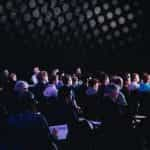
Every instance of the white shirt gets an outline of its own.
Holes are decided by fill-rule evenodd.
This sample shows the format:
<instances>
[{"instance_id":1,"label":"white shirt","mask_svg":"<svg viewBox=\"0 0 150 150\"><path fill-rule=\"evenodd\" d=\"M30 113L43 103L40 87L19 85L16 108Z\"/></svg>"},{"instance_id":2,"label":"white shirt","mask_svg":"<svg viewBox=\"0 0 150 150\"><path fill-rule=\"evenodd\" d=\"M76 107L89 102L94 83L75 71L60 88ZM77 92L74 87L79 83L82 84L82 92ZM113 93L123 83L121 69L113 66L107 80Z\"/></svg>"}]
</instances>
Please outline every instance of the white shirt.
<instances>
[{"instance_id":1,"label":"white shirt","mask_svg":"<svg viewBox=\"0 0 150 150\"><path fill-rule=\"evenodd\" d=\"M37 75L35 74L33 74L31 78L31 79L33 83L33 84L37 84L38 82Z\"/></svg>"}]
</instances>

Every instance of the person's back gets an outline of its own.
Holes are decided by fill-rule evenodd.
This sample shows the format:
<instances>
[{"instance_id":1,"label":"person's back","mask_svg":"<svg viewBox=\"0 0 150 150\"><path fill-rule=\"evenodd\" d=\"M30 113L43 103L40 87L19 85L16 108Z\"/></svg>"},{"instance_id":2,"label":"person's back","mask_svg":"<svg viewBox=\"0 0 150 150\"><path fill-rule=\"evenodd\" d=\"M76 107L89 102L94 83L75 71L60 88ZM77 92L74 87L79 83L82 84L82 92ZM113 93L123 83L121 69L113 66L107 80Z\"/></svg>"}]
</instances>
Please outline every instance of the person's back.
<instances>
[{"instance_id":1,"label":"person's back","mask_svg":"<svg viewBox=\"0 0 150 150\"><path fill-rule=\"evenodd\" d=\"M108 127L118 129L116 128L121 127L119 124L120 122L121 124L120 120L122 117L126 115L126 113L122 112L121 105L118 104L118 98L120 94L120 92L117 86L112 84L113 85L108 85L105 90L104 96L100 103L100 117L104 123L106 127L107 125Z\"/></svg>"},{"instance_id":2,"label":"person's back","mask_svg":"<svg viewBox=\"0 0 150 150\"><path fill-rule=\"evenodd\" d=\"M8 130L9 134L8 139L8 144L10 148L10 149L19 150L24 150L29 149L27 150L39 149L37 150L43 149L47 150L52 148L48 147L53 145L51 145L51 140L50 133L48 128L48 124L45 118L39 113L37 113L37 109L36 106L37 102L34 98L34 96L28 89L28 87L24 81L19 81L15 86L15 90L14 101L15 105L11 106L14 107L8 117Z\"/></svg>"},{"instance_id":3,"label":"person's back","mask_svg":"<svg viewBox=\"0 0 150 150\"><path fill-rule=\"evenodd\" d=\"M103 139L103 143L104 150L109 150L110 148L118 150L122 149L123 150L130 149L134 149L134 138L132 130L129 125L131 124L131 120L128 116L120 114L120 109L118 104L111 101L113 100L109 97L104 97L103 101L101 104L100 110L101 112L101 119L103 124L102 125L104 135Z\"/></svg>"},{"instance_id":4,"label":"person's back","mask_svg":"<svg viewBox=\"0 0 150 150\"><path fill-rule=\"evenodd\" d=\"M117 86L115 85L108 85L106 89L104 95L103 100L101 100L100 111L100 118L101 118L104 135L103 143L104 145L104 149L110 149L110 147L113 149L128 149L130 145L127 143L131 141L128 140L129 133L128 122L127 117L120 112L120 105L118 105L118 101L119 91ZM125 142L126 140L126 144Z\"/></svg>"},{"instance_id":5,"label":"person's back","mask_svg":"<svg viewBox=\"0 0 150 150\"><path fill-rule=\"evenodd\" d=\"M47 84L41 83L37 83L39 84L36 84L35 88L34 86L32 90L35 95L36 99L37 98L40 102L43 97L43 92L46 87L47 87L48 83Z\"/></svg>"},{"instance_id":6,"label":"person's back","mask_svg":"<svg viewBox=\"0 0 150 150\"><path fill-rule=\"evenodd\" d=\"M9 140L9 146L14 149L24 150L29 149L27 150L40 149L38 150L42 149L46 150L50 149L51 145L51 139L47 123L44 117L40 114L31 112L32 111L28 111L20 113L10 115L8 118Z\"/></svg>"},{"instance_id":7,"label":"person's back","mask_svg":"<svg viewBox=\"0 0 150 150\"><path fill-rule=\"evenodd\" d=\"M59 90L58 96L57 111L57 116L60 116L58 117L61 121L62 122L67 123L73 125L75 121L76 119L77 121L78 115L77 110L74 104L74 100L72 98L72 89L70 87L64 86Z\"/></svg>"},{"instance_id":8,"label":"person's back","mask_svg":"<svg viewBox=\"0 0 150 150\"><path fill-rule=\"evenodd\" d=\"M115 123L117 123L114 121L117 121L120 115L119 110L119 108L117 103L113 103L110 97L106 96L105 95L102 101L101 100L100 110L101 114L101 118L105 124L105 125L109 125L110 126Z\"/></svg>"},{"instance_id":9,"label":"person's back","mask_svg":"<svg viewBox=\"0 0 150 150\"><path fill-rule=\"evenodd\" d=\"M99 86L98 81L97 79L92 79L90 80L89 81L89 86L85 92L85 115L87 118L88 119L93 120L97 120L99 115L99 102L98 89Z\"/></svg>"},{"instance_id":10,"label":"person's back","mask_svg":"<svg viewBox=\"0 0 150 150\"><path fill-rule=\"evenodd\" d=\"M89 95L87 96L86 94L85 101L85 107L84 111L86 112L84 112L87 119L93 120L97 120L99 117L98 118L99 114L99 98L97 94L92 94L94 95Z\"/></svg>"},{"instance_id":11,"label":"person's back","mask_svg":"<svg viewBox=\"0 0 150 150\"><path fill-rule=\"evenodd\" d=\"M86 99L85 101L86 93L85 92L87 89L87 85L85 83L80 86L79 87L75 92L77 103L80 104L78 105L82 107L83 110L84 108Z\"/></svg>"},{"instance_id":12,"label":"person's back","mask_svg":"<svg viewBox=\"0 0 150 150\"><path fill-rule=\"evenodd\" d=\"M35 96L39 101L43 101L41 100L43 97L43 92L44 90L47 86L49 82L48 77L48 73L46 71L42 71L38 74L37 79L38 77L38 82L35 87L33 87L32 91L35 95Z\"/></svg>"}]
</instances>

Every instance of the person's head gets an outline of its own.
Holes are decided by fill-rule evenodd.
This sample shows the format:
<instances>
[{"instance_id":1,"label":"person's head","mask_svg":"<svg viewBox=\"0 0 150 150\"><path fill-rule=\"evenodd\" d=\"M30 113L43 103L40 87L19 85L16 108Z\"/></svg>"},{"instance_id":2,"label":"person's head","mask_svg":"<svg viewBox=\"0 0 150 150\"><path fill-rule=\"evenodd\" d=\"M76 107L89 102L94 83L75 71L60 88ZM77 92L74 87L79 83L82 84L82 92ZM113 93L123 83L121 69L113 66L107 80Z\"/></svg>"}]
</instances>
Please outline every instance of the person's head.
<instances>
[{"instance_id":1,"label":"person's head","mask_svg":"<svg viewBox=\"0 0 150 150\"><path fill-rule=\"evenodd\" d=\"M82 71L80 67L76 68L76 73L77 75L81 75L82 73Z\"/></svg>"},{"instance_id":2,"label":"person's head","mask_svg":"<svg viewBox=\"0 0 150 150\"><path fill-rule=\"evenodd\" d=\"M140 81L140 77L138 73L133 73L131 77L131 79L134 83L135 82L139 83Z\"/></svg>"},{"instance_id":3,"label":"person's head","mask_svg":"<svg viewBox=\"0 0 150 150\"><path fill-rule=\"evenodd\" d=\"M39 67L37 66L33 68L33 72L34 74L38 74L40 71Z\"/></svg>"},{"instance_id":4,"label":"person's head","mask_svg":"<svg viewBox=\"0 0 150 150\"><path fill-rule=\"evenodd\" d=\"M128 73L126 73L122 75L124 86L124 87L128 87L131 83L131 75Z\"/></svg>"},{"instance_id":5,"label":"person's head","mask_svg":"<svg viewBox=\"0 0 150 150\"><path fill-rule=\"evenodd\" d=\"M21 112L28 111L37 111L36 108L37 101L35 100L34 95L30 92L24 92L23 94L19 95L17 95L16 100L16 107L17 111Z\"/></svg>"},{"instance_id":6,"label":"person's head","mask_svg":"<svg viewBox=\"0 0 150 150\"><path fill-rule=\"evenodd\" d=\"M115 85L119 86L120 89L124 88L123 87L123 81L122 77L118 76L113 76L111 80L112 85L113 84L117 84Z\"/></svg>"},{"instance_id":7,"label":"person's head","mask_svg":"<svg viewBox=\"0 0 150 150\"><path fill-rule=\"evenodd\" d=\"M17 75L15 73L11 73L9 77L11 81L17 81Z\"/></svg>"},{"instance_id":8,"label":"person's head","mask_svg":"<svg viewBox=\"0 0 150 150\"><path fill-rule=\"evenodd\" d=\"M9 76L9 72L8 69L4 69L3 74L6 78L7 77Z\"/></svg>"},{"instance_id":9,"label":"person's head","mask_svg":"<svg viewBox=\"0 0 150 150\"><path fill-rule=\"evenodd\" d=\"M99 81L96 79L90 79L88 82L88 86L93 88L97 90L98 90L99 86Z\"/></svg>"},{"instance_id":10,"label":"person's head","mask_svg":"<svg viewBox=\"0 0 150 150\"><path fill-rule=\"evenodd\" d=\"M67 104L70 103L72 98L71 99L72 95L72 91L71 88L67 87L64 87L63 89L59 91L58 96L60 100L63 100L61 101Z\"/></svg>"},{"instance_id":11,"label":"person's head","mask_svg":"<svg viewBox=\"0 0 150 150\"><path fill-rule=\"evenodd\" d=\"M38 75L38 80L41 82L48 82L48 72L46 71L41 71Z\"/></svg>"},{"instance_id":12,"label":"person's head","mask_svg":"<svg viewBox=\"0 0 150 150\"><path fill-rule=\"evenodd\" d=\"M105 86L109 84L110 82L109 77L105 72L101 72L100 71L99 76L98 78L101 85L105 85Z\"/></svg>"},{"instance_id":13,"label":"person's head","mask_svg":"<svg viewBox=\"0 0 150 150\"><path fill-rule=\"evenodd\" d=\"M50 75L49 78L49 83L52 84L56 84L56 82L58 79L57 75Z\"/></svg>"},{"instance_id":14,"label":"person's head","mask_svg":"<svg viewBox=\"0 0 150 150\"><path fill-rule=\"evenodd\" d=\"M108 85L107 85L104 92L104 96L108 96L112 98L113 101L116 102L119 95L119 93L120 91L118 86L114 84L110 84Z\"/></svg>"},{"instance_id":15,"label":"person's head","mask_svg":"<svg viewBox=\"0 0 150 150\"><path fill-rule=\"evenodd\" d=\"M28 91L29 86L27 82L22 80L20 80L16 82L14 89L15 92L19 93L23 93Z\"/></svg>"},{"instance_id":16,"label":"person's head","mask_svg":"<svg viewBox=\"0 0 150 150\"><path fill-rule=\"evenodd\" d=\"M52 71L52 75L57 75L59 73L59 69L57 68L53 70Z\"/></svg>"},{"instance_id":17,"label":"person's head","mask_svg":"<svg viewBox=\"0 0 150 150\"><path fill-rule=\"evenodd\" d=\"M150 83L150 75L148 73L144 73L143 75L143 79L142 77L144 83Z\"/></svg>"},{"instance_id":18,"label":"person's head","mask_svg":"<svg viewBox=\"0 0 150 150\"><path fill-rule=\"evenodd\" d=\"M72 86L72 77L70 75L66 75L62 77L63 84L67 86Z\"/></svg>"},{"instance_id":19,"label":"person's head","mask_svg":"<svg viewBox=\"0 0 150 150\"><path fill-rule=\"evenodd\" d=\"M72 79L73 84L78 84L79 79L78 78L75 74L74 76L73 74Z\"/></svg>"}]
</instances>

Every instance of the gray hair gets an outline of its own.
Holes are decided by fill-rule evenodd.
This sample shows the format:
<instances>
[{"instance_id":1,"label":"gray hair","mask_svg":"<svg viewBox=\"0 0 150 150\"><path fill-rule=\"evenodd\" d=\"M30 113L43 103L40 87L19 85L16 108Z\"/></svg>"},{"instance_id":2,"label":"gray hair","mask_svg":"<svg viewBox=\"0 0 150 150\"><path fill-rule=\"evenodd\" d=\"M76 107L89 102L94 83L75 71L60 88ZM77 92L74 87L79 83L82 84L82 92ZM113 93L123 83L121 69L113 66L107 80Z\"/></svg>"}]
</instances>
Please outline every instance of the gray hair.
<instances>
[{"instance_id":1,"label":"gray hair","mask_svg":"<svg viewBox=\"0 0 150 150\"><path fill-rule=\"evenodd\" d=\"M29 85L26 81L20 80L16 82L14 89L16 92L19 92L23 90L24 89L28 89L29 87Z\"/></svg>"}]
</instances>

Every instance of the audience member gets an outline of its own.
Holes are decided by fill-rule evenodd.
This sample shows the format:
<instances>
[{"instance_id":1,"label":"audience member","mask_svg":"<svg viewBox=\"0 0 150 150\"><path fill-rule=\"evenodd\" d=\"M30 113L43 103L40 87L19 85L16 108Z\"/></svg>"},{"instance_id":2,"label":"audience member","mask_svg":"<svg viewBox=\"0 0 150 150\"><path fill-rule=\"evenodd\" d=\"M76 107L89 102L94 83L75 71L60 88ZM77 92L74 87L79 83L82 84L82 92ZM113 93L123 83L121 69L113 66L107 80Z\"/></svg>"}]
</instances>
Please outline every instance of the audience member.
<instances>
[{"instance_id":1,"label":"audience member","mask_svg":"<svg viewBox=\"0 0 150 150\"><path fill-rule=\"evenodd\" d=\"M104 91L107 85L109 85L110 81L109 76L104 72L100 72L99 76L98 74L99 86L99 95L100 99L102 99L104 95Z\"/></svg>"},{"instance_id":2,"label":"audience member","mask_svg":"<svg viewBox=\"0 0 150 150\"><path fill-rule=\"evenodd\" d=\"M33 74L31 78L31 80L34 85L38 83L38 77L37 77L40 72L40 70L38 66L37 66L33 68Z\"/></svg>"},{"instance_id":3,"label":"audience member","mask_svg":"<svg viewBox=\"0 0 150 150\"><path fill-rule=\"evenodd\" d=\"M15 101L16 103L14 110L16 110L16 111L10 114L8 118L9 135L8 138L8 145L10 149L16 149L27 150L25 149L31 150L35 149L39 150L43 149L47 150L56 149L56 148L55 144L54 144L48 128L48 124L46 120L43 115L35 111L35 104L36 104L31 94L29 92L27 95L27 84L22 81L18 81L20 82L16 83L15 90L17 93L16 97L17 96Z\"/></svg>"},{"instance_id":4,"label":"audience member","mask_svg":"<svg viewBox=\"0 0 150 150\"><path fill-rule=\"evenodd\" d=\"M132 91L139 89L140 86L139 81L140 83L140 78L138 73L133 73L131 77L131 84L129 86L129 90Z\"/></svg>"},{"instance_id":5,"label":"audience member","mask_svg":"<svg viewBox=\"0 0 150 150\"><path fill-rule=\"evenodd\" d=\"M140 83L139 91L142 92L147 92L145 91L149 92L150 90L150 75L146 73L145 72L142 78L142 81L144 82Z\"/></svg>"},{"instance_id":6,"label":"audience member","mask_svg":"<svg viewBox=\"0 0 150 150\"><path fill-rule=\"evenodd\" d=\"M15 85L17 81L17 75L14 73L10 73L9 79L7 87L8 92L13 92Z\"/></svg>"},{"instance_id":7,"label":"audience member","mask_svg":"<svg viewBox=\"0 0 150 150\"><path fill-rule=\"evenodd\" d=\"M100 100L98 96L99 85L99 81L96 79L91 79L90 81L89 79L88 86L88 87L86 91L84 92L86 92L85 96L84 105L85 109L84 107L84 113L87 118L91 120L98 120L99 116L99 104Z\"/></svg>"},{"instance_id":8,"label":"audience member","mask_svg":"<svg viewBox=\"0 0 150 150\"><path fill-rule=\"evenodd\" d=\"M43 96L43 92L48 85L49 84L48 75L47 71L42 71L38 74L37 78L38 76L38 82L35 87L32 88L33 93L34 93L36 98L37 98L39 102L41 98L42 100Z\"/></svg>"},{"instance_id":9,"label":"audience member","mask_svg":"<svg viewBox=\"0 0 150 150\"><path fill-rule=\"evenodd\" d=\"M125 97L125 96L121 91L123 87L123 83L124 85L123 80L120 76L113 76L111 80L111 83L116 84L118 87L120 91L119 90L118 103L117 101L118 104L123 106L127 106L127 101Z\"/></svg>"},{"instance_id":10,"label":"audience member","mask_svg":"<svg viewBox=\"0 0 150 150\"><path fill-rule=\"evenodd\" d=\"M44 97L51 98L56 98L58 94L58 91L56 87L56 79L57 81L56 76L52 75L49 77L49 83L43 92Z\"/></svg>"}]
</instances>

